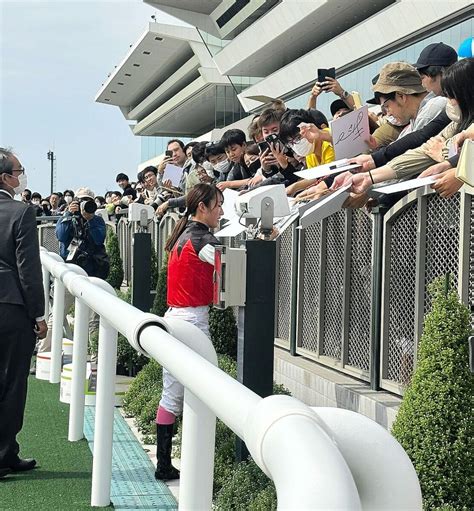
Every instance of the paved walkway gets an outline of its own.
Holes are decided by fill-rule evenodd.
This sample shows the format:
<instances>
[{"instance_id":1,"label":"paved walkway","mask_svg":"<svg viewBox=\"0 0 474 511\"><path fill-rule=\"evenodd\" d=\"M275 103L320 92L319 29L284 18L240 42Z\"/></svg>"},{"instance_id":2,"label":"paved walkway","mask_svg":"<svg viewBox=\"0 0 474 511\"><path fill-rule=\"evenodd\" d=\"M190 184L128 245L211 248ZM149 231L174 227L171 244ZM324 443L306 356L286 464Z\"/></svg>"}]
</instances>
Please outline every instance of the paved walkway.
<instances>
[{"instance_id":1,"label":"paved walkway","mask_svg":"<svg viewBox=\"0 0 474 511\"><path fill-rule=\"evenodd\" d=\"M114 425L111 499L115 509L124 510L145 510L150 509L163 511L170 510L177 510L177 502L164 482L154 480L154 466L146 453L126 423L119 410L115 409ZM86 407L85 420L85 434L92 452L93 445L94 407Z\"/></svg>"}]
</instances>

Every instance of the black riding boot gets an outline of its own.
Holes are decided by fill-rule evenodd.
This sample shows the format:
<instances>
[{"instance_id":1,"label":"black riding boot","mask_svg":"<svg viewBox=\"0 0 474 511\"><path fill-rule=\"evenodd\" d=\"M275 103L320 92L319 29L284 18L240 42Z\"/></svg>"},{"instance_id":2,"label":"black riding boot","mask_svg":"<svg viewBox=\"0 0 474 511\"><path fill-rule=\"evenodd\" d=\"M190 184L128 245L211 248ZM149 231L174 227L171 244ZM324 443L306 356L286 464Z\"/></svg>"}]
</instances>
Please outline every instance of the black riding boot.
<instances>
[{"instance_id":1,"label":"black riding boot","mask_svg":"<svg viewBox=\"0 0 474 511\"><path fill-rule=\"evenodd\" d=\"M155 472L155 477L156 479L165 481L179 478L180 474L178 470L171 464L171 453L174 424L165 425L157 424L157 468Z\"/></svg>"}]
</instances>

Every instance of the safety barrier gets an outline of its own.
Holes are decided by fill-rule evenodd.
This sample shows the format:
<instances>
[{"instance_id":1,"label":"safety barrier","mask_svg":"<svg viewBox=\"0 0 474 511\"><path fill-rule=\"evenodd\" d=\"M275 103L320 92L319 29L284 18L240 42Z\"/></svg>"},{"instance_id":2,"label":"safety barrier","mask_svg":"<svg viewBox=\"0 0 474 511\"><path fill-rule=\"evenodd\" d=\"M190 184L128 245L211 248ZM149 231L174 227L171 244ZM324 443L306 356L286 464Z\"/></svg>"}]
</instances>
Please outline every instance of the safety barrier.
<instances>
[{"instance_id":1,"label":"safety barrier","mask_svg":"<svg viewBox=\"0 0 474 511\"><path fill-rule=\"evenodd\" d=\"M302 231L297 228L297 218L282 232L279 241L277 286L276 339L277 344L326 365L370 382L374 388L380 387L402 395L411 376L416 358L416 348L422 329L424 315L429 309L428 285L437 277L450 272L458 287L459 295L465 303L474 303L474 198L464 191L448 200L441 198L427 187L410 193L386 212L367 213L362 210L344 210Z\"/></svg>"},{"instance_id":2,"label":"safety barrier","mask_svg":"<svg viewBox=\"0 0 474 511\"><path fill-rule=\"evenodd\" d=\"M91 506L107 506L110 502L115 367L117 346L117 332L122 333L136 350L156 360L170 371L185 387L179 509L212 509L212 486L216 415L220 418L245 442L256 463L275 482L279 509L401 509L422 510L421 493L416 473L405 451L386 430L369 419L354 412L332 408L310 408L290 396L274 396L261 398L216 367L217 358L210 340L196 327L183 321L166 319L142 312L116 297L112 288L104 281L86 277L81 269L65 263L55 254L42 249L41 258L46 296L51 277L54 281L52 355L51 382L59 381L60 363L60 334L64 313L64 294L67 289L75 298L75 315L71 398L68 439L75 442L83 437L84 402L89 310L95 311L100 316Z\"/></svg>"}]
</instances>

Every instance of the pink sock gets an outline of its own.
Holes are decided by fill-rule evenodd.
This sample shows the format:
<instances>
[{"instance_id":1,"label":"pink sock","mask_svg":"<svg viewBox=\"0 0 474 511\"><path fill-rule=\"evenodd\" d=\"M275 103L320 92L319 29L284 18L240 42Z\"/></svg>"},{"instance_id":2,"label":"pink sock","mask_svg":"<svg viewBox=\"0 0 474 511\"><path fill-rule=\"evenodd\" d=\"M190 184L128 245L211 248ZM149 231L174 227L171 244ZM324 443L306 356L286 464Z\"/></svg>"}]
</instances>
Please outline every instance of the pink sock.
<instances>
[{"instance_id":1,"label":"pink sock","mask_svg":"<svg viewBox=\"0 0 474 511\"><path fill-rule=\"evenodd\" d=\"M159 406L157 410L156 419L156 423L162 425L167 425L174 424L176 418L175 415L164 408L160 406Z\"/></svg>"}]
</instances>

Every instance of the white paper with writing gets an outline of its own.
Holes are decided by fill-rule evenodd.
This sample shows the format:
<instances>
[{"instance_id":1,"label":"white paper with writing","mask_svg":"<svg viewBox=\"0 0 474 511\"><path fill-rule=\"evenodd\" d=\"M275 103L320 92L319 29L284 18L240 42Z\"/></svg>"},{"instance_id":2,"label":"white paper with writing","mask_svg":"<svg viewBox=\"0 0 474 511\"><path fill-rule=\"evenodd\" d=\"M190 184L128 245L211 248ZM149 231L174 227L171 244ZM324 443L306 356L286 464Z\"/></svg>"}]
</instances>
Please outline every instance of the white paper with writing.
<instances>
[{"instance_id":1,"label":"white paper with writing","mask_svg":"<svg viewBox=\"0 0 474 511\"><path fill-rule=\"evenodd\" d=\"M333 145L337 159L354 157L366 151L369 147L366 141L369 140L370 134L368 116L368 106L363 107L343 116L330 123Z\"/></svg>"}]
</instances>

